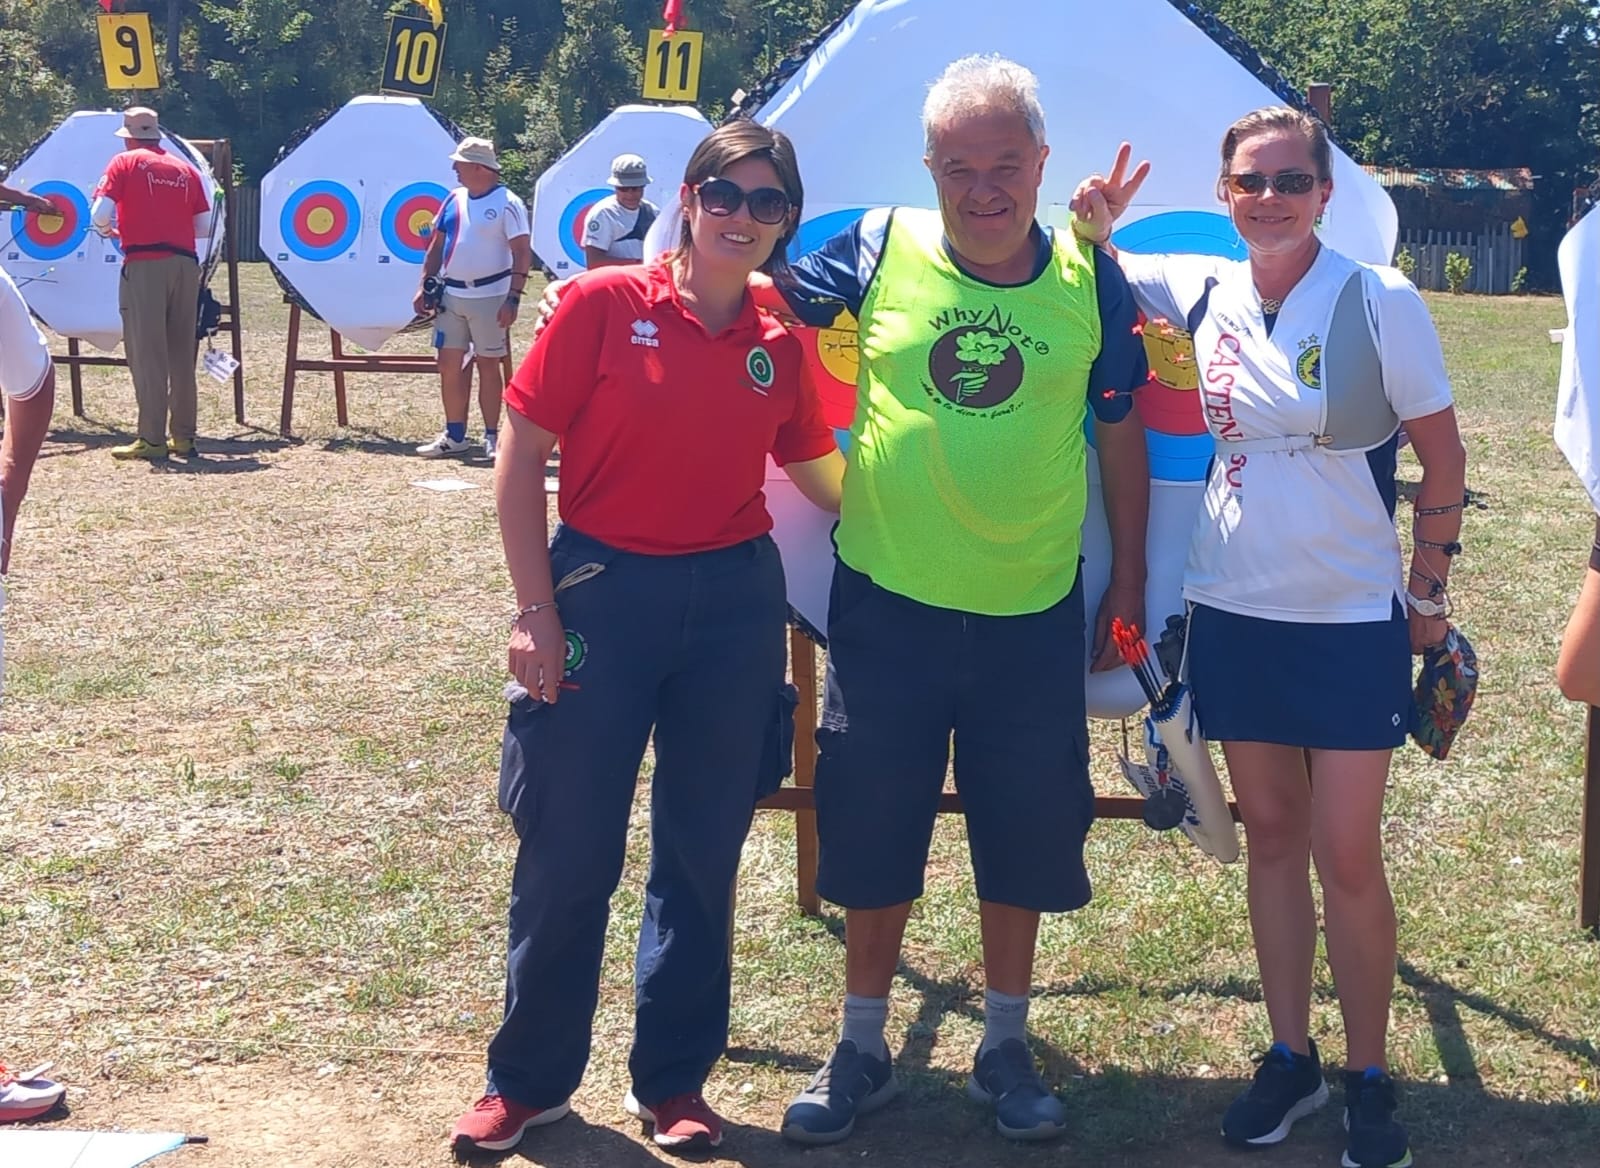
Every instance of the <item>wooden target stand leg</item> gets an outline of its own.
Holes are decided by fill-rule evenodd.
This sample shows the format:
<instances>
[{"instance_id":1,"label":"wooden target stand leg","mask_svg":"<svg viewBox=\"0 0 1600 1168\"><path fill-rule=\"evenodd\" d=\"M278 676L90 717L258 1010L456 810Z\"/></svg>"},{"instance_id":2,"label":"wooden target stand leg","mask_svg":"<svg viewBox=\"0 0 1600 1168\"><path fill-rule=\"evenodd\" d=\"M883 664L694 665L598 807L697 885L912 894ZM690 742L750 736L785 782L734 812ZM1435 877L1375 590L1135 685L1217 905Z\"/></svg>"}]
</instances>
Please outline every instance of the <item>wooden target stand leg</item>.
<instances>
[{"instance_id":1,"label":"wooden target stand leg","mask_svg":"<svg viewBox=\"0 0 1600 1168\"><path fill-rule=\"evenodd\" d=\"M233 178L233 162L230 139L189 140L210 160L212 171L222 186L225 212L224 260L227 271L228 296L222 304L218 333L228 333L231 338L231 352L236 364L232 377L235 421L242 426L245 422L244 376L237 231L236 194ZM85 355L81 351L79 338L68 337L66 355L52 354L54 365L68 369L74 417L84 418L82 367L128 367L127 357Z\"/></svg>"},{"instance_id":2,"label":"wooden target stand leg","mask_svg":"<svg viewBox=\"0 0 1600 1168\"><path fill-rule=\"evenodd\" d=\"M437 356L414 354L347 354L341 333L329 327L331 358L301 357L300 340L303 310L292 298L285 296L283 301L290 306L280 417L280 436L287 438L292 437L293 409L297 377L300 372L329 372L333 374L337 425L342 428L349 426L347 393L345 375L349 373L423 375L438 375ZM501 360L503 383L508 384L514 371L508 334L507 353Z\"/></svg>"},{"instance_id":3,"label":"wooden target stand leg","mask_svg":"<svg viewBox=\"0 0 1600 1168\"><path fill-rule=\"evenodd\" d=\"M816 887L819 850L815 812L814 787L817 750L814 734L818 723L817 672L816 644L796 629L790 629L791 677L801 696L795 714L794 785L783 787L759 804L760 808L794 812L797 853L797 903L802 912L813 917L820 914L821 906ZM1138 797L1096 796L1095 815L1103 819L1142 819L1144 801ZM940 796L939 814L960 814L963 810L959 796L947 791ZM1597 905L1600 905L1600 866L1593 866ZM1236 822L1240 818L1236 804L1228 804ZM1595 821L1594 834L1600 837L1600 820ZM1600 783L1592 771L1591 784Z\"/></svg>"}]
</instances>

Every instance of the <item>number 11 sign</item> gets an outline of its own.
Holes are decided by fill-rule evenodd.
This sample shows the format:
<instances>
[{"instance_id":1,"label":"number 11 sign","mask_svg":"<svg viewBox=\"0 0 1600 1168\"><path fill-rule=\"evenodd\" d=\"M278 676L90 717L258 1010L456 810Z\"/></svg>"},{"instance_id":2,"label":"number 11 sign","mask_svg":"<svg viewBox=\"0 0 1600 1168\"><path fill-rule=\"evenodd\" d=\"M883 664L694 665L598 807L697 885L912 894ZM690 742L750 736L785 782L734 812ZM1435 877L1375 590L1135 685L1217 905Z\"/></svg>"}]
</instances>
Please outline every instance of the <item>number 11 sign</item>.
<instances>
[{"instance_id":1,"label":"number 11 sign","mask_svg":"<svg viewBox=\"0 0 1600 1168\"><path fill-rule=\"evenodd\" d=\"M677 31L669 39L661 29L652 29L649 34L644 63L642 94L647 99L692 102L697 100L700 83L703 33L696 31Z\"/></svg>"}]
</instances>

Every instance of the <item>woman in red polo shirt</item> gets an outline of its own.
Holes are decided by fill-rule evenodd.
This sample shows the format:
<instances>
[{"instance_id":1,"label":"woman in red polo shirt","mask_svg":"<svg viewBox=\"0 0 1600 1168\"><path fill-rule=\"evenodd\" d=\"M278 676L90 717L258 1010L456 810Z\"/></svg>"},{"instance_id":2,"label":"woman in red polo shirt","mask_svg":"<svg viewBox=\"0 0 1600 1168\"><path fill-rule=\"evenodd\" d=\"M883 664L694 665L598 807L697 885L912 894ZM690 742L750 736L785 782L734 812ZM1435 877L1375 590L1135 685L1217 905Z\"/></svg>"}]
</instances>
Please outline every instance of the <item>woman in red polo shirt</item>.
<instances>
[{"instance_id":1,"label":"woman in red polo shirt","mask_svg":"<svg viewBox=\"0 0 1600 1168\"><path fill-rule=\"evenodd\" d=\"M754 303L745 286L753 270L780 274L804 196L791 142L782 134L743 120L715 130L690 158L680 195L687 219L680 249L655 263L606 268L575 282L505 392L509 413L495 476L502 537L518 603L508 655L517 684L504 740L499 799L520 837L511 900L505 1020L489 1047L487 1093L454 1127L457 1150L507 1150L530 1128L562 1118L587 1063L611 895L620 879L637 774L653 729L655 758L651 797L651 860L636 962L636 1025L626 1109L653 1125L656 1144L678 1149L718 1145L723 1123L699 1096L705 1077L727 1045L732 889L755 801L780 778L787 605L783 573L762 491L769 454L816 505L837 511L843 462L804 369L800 343ZM558 439L561 445L560 526L547 547L545 466Z\"/></svg>"}]
</instances>

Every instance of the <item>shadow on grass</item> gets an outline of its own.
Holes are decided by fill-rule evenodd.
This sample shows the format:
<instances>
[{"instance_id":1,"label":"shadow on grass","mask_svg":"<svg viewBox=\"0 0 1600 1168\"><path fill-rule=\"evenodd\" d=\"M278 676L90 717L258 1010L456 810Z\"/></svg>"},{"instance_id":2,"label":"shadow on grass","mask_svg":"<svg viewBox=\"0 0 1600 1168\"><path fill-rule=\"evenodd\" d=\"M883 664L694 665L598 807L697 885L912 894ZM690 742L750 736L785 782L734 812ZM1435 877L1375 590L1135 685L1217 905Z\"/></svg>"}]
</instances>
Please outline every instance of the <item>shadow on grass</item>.
<instances>
[{"instance_id":1,"label":"shadow on grass","mask_svg":"<svg viewBox=\"0 0 1600 1168\"><path fill-rule=\"evenodd\" d=\"M919 1166L1062 1164L1124 1165L1141 1168L1238 1165L1239 1153L1223 1146L1215 1133L1223 1110L1248 1085L1245 1080L1138 1073L1113 1066L1089 1072L1076 1058L1035 1034L1030 1041L1044 1076L1069 1106L1069 1131L1062 1145L1031 1148L998 1138L987 1110L965 1099L966 1073L930 1066L942 1021L951 1014L981 1025L981 998L965 980L939 981L901 962L897 975L921 997L921 1005L895 1056L907 1097L881 1114L865 1118L853 1139L835 1148L801 1151L768 1130L748 1129L721 1150L721 1159L762 1167L804 1163L808 1168L861 1163L863 1154L880 1164ZM1591 1041L1558 1034L1480 994L1457 989L1402 962L1399 980L1425 1002L1449 1082L1401 1083L1402 1118L1411 1129L1414 1145L1433 1162L1459 1166L1587 1162L1600 1135L1600 1104L1590 1101L1547 1103L1497 1097L1484 1090L1461 1016L1462 1007L1493 1019L1576 1061L1600 1069L1600 1053ZM1336 1068L1329 1067L1331 1106L1298 1126L1291 1141L1273 1154L1275 1166L1336 1163L1342 1146L1342 1089ZM798 1092L828 1053L732 1047L728 1061L794 1072ZM1259 983L1228 977L1219 981L1196 979L1151 990L1164 999L1194 994L1259 1003ZM1035 995L1085 998L1137 988L1112 979L1086 978L1042 988ZM843 942L843 919L832 915L821 922L838 941ZM585 1165L588 1161L550 1159L538 1163Z\"/></svg>"},{"instance_id":2,"label":"shadow on grass","mask_svg":"<svg viewBox=\"0 0 1600 1168\"><path fill-rule=\"evenodd\" d=\"M1216 1126L1228 1103L1248 1085L1241 1079L1207 1079L1133 1074L1114 1068L1055 1084L1070 1113L1067 1134L1056 1143L1016 1144L997 1135L990 1110L972 1102L944 1076L906 1072L904 1094L881 1112L862 1118L850 1139L832 1147L800 1148L784 1140L771 1127L730 1123L722 1147L689 1162L730 1163L752 1168L838 1168L876 1165L888 1168L1020 1168L1037 1165L1106 1168L1239 1168L1243 1154L1222 1144ZM1419 1161L1462 1168L1533 1164L1574 1165L1589 1162L1600 1130L1600 1108L1592 1104L1542 1104L1492 1097L1453 1085L1409 1084L1403 1088L1401 1117L1408 1125ZM612 1117L597 1115L598 1124L576 1114L549 1127L531 1130L514 1152L463 1157L465 1165L545 1166L549 1168L636 1168L673 1162L647 1148L647 1129L603 1126ZM1298 1123L1289 1139L1270 1154L1273 1168L1322 1168L1338 1163L1343 1148L1342 1093L1335 1082L1328 1107Z\"/></svg>"}]
</instances>

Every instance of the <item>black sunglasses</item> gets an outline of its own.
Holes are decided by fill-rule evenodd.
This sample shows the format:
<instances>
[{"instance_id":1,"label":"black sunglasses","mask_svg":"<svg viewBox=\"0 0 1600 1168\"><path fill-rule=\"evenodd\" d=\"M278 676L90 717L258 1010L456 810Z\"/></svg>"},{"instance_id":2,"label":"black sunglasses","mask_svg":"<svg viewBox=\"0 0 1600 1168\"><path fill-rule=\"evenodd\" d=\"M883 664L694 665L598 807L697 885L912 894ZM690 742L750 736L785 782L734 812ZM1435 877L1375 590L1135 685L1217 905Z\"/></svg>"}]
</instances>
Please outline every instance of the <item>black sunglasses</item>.
<instances>
[{"instance_id":1,"label":"black sunglasses","mask_svg":"<svg viewBox=\"0 0 1600 1168\"><path fill-rule=\"evenodd\" d=\"M1257 172L1232 173L1226 176L1226 184L1233 193L1241 195L1258 195L1263 193L1269 183L1280 195L1302 195L1310 192L1318 180L1315 175L1303 172L1285 172L1270 176Z\"/></svg>"},{"instance_id":2,"label":"black sunglasses","mask_svg":"<svg viewBox=\"0 0 1600 1168\"><path fill-rule=\"evenodd\" d=\"M768 225L775 225L783 222L793 206L788 194L781 189L765 187L747 192L729 179L715 178L705 181L694 188L702 207L707 213L721 217L732 215L741 205L747 203L751 217L757 222Z\"/></svg>"}]
</instances>

